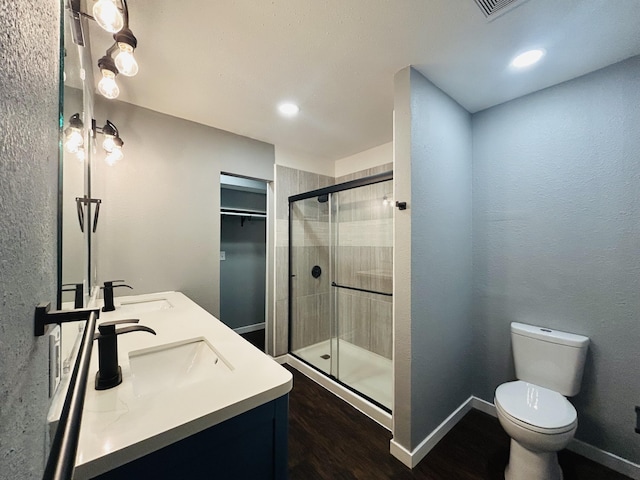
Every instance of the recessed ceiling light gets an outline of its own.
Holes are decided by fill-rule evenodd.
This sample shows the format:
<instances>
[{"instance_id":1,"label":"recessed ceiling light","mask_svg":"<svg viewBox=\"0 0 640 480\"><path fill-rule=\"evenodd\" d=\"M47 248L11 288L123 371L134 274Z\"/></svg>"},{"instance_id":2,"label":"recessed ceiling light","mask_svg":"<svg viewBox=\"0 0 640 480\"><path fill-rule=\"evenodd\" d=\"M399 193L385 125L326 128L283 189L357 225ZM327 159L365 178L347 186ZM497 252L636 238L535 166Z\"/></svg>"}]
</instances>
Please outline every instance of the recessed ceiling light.
<instances>
[{"instance_id":1,"label":"recessed ceiling light","mask_svg":"<svg viewBox=\"0 0 640 480\"><path fill-rule=\"evenodd\" d=\"M539 61L544 55L545 51L541 49L533 49L520 54L514 58L511 62L511 66L517 68L524 68L532 65Z\"/></svg>"},{"instance_id":2,"label":"recessed ceiling light","mask_svg":"<svg viewBox=\"0 0 640 480\"><path fill-rule=\"evenodd\" d=\"M299 112L300 109L299 106L293 103L289 102L284 102L286 103L281 103L278 107L278 112L279 110L280 114L286 117L292 117L296 116Z\"/></svg>"}]
</instances>

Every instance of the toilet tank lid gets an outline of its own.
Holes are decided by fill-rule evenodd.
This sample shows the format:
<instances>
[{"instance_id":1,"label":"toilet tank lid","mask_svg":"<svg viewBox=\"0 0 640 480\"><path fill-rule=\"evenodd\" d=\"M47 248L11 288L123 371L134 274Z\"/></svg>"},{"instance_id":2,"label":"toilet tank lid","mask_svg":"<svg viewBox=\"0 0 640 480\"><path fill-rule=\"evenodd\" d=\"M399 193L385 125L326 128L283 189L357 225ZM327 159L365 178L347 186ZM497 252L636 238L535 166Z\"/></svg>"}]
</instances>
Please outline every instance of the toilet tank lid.
<instances>
[{"instance_id":1,"label":"toilet tank lid","mask_svg":"<svg viewBox=\"0 0 640 480\"><path fill-rule=\"evenodd\" d=\"M584 348L588 346L589 342L589 338L585 336L564 332L543 327L529 325L516 322L511 322L511 331L516 334L552 343L564 345L579 348Z\"/></svg>"}]
</instances>

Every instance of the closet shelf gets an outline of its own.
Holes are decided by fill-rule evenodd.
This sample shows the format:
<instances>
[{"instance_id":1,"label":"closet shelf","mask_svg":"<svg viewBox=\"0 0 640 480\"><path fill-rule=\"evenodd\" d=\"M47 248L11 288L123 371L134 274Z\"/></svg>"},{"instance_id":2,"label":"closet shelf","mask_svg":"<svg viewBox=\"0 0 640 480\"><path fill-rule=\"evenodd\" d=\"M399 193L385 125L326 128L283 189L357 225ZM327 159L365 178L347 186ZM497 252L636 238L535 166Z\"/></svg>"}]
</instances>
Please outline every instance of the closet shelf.
<instances>
[{"instance_id":1,"label":"closet shelf","mask_svg":"<svg viewBox=\"0 0 640 480\"><path fill-rule=\"evenodd\" d=\"M266 213L265 211L245 209L240 209L222 208L220 212L222 216L223 215L238 216L248 217L249 216L253 217L266 218Z\"/></svg>"}]
</instances>

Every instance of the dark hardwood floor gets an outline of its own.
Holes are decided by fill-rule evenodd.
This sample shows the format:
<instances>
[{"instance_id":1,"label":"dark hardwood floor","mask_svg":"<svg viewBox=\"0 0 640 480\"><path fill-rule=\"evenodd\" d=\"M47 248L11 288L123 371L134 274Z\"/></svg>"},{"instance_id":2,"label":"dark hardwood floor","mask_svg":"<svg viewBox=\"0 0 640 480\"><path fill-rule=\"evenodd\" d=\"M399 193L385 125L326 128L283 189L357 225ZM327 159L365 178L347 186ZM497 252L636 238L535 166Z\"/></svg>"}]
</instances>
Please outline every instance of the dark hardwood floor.
<instances>
[{"instance_id":1,"label":"dark hardwood floor","mask_svg":"<svg viewBox=\"0 0 640 480\"><path fill-rule=\"evenodd\" d=\"M241 335L243 338L251 343L259 349L264 352L265 350L265 330L263 327L262 329L242 334Z\"/></svg>"},{"instance_id":2,"label":"dark hardwood floor","mask_svg":"<svg viewBox=\"0 0 640 480\"><path fill-rule=\"evenodd\" d=\"M391 433L293 368L286 366L294 374L294 386L290 396L289 449L289 476L290 480L409 479L450 480L502 480L504 469L508 461L509 439L494 417L474 410L468 413L412 471L388 453ZM583 457L565 450L560 453L559 458L566 480L631 480Z\"/></svg>"}]
</instances>

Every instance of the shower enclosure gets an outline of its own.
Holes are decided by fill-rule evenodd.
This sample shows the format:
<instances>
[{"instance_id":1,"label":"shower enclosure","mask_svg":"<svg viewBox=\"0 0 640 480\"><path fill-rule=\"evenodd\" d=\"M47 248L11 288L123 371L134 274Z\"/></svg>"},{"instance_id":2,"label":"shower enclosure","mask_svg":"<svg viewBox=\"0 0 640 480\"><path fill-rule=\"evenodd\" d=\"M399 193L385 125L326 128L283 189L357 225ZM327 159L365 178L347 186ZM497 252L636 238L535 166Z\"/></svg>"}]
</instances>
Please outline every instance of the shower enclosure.
<instances>
[{"instance_id":1,"label":"shower enclosure","mask_svg":"<svg viewBox=\"0 0 640 480\"><path fill-rule=\"evenodd\" d=\"M289 197L289 351L293 355L386 410L392 411L392 316L393 200L392 173L390 172Z\"/></svg>"}]
</instances>

